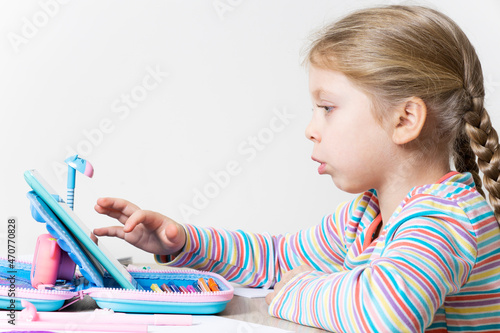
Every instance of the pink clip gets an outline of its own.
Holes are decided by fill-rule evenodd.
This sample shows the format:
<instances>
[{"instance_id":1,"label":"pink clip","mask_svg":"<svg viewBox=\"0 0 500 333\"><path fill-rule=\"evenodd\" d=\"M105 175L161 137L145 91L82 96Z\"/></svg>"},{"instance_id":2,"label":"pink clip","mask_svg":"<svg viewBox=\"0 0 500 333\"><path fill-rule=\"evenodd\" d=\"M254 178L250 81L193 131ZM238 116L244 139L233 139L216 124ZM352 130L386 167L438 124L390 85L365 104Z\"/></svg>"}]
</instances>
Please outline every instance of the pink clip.
<instances>
[{"instance_id":1,"label":"pink clip","mask_svg":"<svg viewBox=\"0 0 500 333\"><path fill-rule=\"evenodd\" d=\"M69 257L67 253L61 250L56 239L49 234L43 234L38 237L31 272L31 283L34 288L38 288L42 285L49 286L54 286L57 279L72 280L75 270L76 265Z\"/></svg>"}]
</instances>

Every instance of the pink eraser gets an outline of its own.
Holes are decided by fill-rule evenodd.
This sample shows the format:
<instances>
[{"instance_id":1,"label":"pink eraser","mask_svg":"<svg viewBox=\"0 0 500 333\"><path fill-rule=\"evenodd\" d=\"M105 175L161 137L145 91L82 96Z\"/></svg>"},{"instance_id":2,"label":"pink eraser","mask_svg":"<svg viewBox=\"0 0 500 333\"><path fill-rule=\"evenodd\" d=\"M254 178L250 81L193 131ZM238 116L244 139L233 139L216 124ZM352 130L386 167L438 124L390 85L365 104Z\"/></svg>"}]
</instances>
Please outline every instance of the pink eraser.
<instances>
[{"instance_id":1,"label":"pink eraser","mask_svg":"<svg viewBox=\"0 0 500 333\"><path fill-rule=\"evenodd\" d=\"M88 176L89 178L93 177L94 169L92 165L91 166L90 162L86 161L85 172L84 170L84 175Z\"/></svg>"}]
</instances>

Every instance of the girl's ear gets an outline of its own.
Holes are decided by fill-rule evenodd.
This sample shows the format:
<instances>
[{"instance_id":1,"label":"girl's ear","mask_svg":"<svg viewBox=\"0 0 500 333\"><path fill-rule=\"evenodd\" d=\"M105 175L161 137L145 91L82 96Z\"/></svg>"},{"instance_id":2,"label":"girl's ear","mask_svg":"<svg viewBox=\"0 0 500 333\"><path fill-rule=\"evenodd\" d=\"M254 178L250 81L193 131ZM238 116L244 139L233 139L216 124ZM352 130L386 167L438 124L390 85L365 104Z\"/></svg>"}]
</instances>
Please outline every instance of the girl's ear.
<instances>
[{"instance_id":1,"label":"girl's ear","mask_svg":"<svg viewBox=\"0 0 500 333\"><path fill-rule=\"evenodd\" d=\"M393 142L399 145L405 144L411 142L419 136L421 132L425 122L427 114L427 108L425 103L421 98L413 97L398 106L395 111L393 126L393 133L392 138Z\"/></svg>"}]
</instances>

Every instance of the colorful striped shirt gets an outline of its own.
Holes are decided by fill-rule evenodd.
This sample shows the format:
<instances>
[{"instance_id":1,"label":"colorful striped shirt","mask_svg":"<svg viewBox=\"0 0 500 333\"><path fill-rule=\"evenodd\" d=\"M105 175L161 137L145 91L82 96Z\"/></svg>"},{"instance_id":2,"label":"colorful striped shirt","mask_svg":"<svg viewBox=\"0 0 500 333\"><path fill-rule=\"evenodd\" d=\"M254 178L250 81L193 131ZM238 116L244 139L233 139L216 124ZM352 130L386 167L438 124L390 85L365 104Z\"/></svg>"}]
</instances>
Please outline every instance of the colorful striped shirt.
<instances>
[{"instance_id":1,"label":"colorful striped shirt","mask_svg":"<svg viewBox=\"0 0 500 333\"><path fill-rule=\"evenodd\" d=\"M310 265L314 270L297 275L281 289L268 308L271 315L298 323L338 332L500 332L500 228L489 205L476 190L470 173L448 173L437 183L413 188L384 226L378 238L372 239L380 214L376 191L367 191L351 202L340 205L333 214L324 217L321 224L297 233L275 236L237 231L219 230L186 225L187 239L184 249L177 257L156 256L157 262L217 272L231 281L253 287L272 287L285 272L301 265Z\"/></svg>"}]
</instances>

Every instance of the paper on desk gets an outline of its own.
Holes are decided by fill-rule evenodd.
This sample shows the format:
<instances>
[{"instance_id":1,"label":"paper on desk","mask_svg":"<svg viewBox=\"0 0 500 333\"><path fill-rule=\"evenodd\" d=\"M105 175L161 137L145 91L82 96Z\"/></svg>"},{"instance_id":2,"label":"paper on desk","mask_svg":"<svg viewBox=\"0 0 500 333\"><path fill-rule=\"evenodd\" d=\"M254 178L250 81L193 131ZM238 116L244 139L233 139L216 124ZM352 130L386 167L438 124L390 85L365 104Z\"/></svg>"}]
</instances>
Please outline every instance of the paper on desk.
<instances>
[{"instance_id":1,"label":"paper on desk","mask_svg":"<svg viewBox=\"0 0 500 333\"><path fill-rule=\"evenodd\" d=\"M147 333L159 333L163 332L174 333L197 332L210 333L286 333L294 332L277 328L231 319L218 316L197 316L193 316L193 326L164 326L150 327Z\"/></svg>"},{"instance_id":2,"label":"paper on desk","mask_svg":"<svg viewBox=\"0 0 500 333\"><path fill-rule=\"evenodd\" d=\"M273 289L269 289L255 288L242 287L238 285L233 285L234 289L234 295L239 296L250 298L263 298L273 291Z\"/></svg>"},{"instance_id":3,"label":"paper on desk","mask_svg":"<svg viewBox=\"0 0 500 333\"><path fill-rule=\"evenodd\" d=\"M160 333L164 332L173 333L188 333L192 332L215 333L288 333L293 332L291 331L281 329L232 319L216 316L193 316L193 326L149 326L147 332L148 333ZM58 330L43 331L43 332L64 333L69 332L66 330L62 331ZM17 331L16 326L10 325L8 332ZM84 331L72 330L70 331L74 333L89 333L88 329ZM103 331L92 331L95 333L109 333L103 326ZM0 328L5 328L5 327L0 324ZM25 329L23 332L27 332Z\"/></svg>"}]
</instances>

